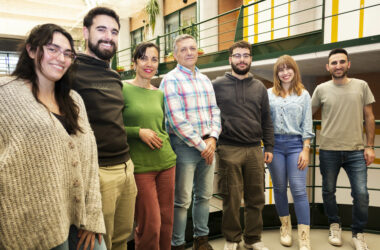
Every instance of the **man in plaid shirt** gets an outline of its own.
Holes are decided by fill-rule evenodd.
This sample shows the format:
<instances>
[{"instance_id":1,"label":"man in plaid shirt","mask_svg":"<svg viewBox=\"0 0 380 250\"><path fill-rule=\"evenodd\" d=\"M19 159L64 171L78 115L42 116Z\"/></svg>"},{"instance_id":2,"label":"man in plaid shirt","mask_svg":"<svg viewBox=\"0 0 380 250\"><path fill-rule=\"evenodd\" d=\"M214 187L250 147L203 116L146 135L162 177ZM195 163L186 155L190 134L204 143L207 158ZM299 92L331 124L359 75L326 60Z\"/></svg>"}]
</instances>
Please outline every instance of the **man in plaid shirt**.
<instances>
[{"instance_id":1,"label":"man in plaid shirt","mask_svg":"<svg viewBox=\"0 0 380 250\"><path fill-rule=\"evenodd\" d=\"M212 249L208 242L208 233L209 201L212 196L213 189L214 167L213 162L217 139L221 131L220 111L217 106L213 87L208 77L202 74L196 66L198 55L197 44L195 38L189 35L179 35L174 42L174 57L178 63L176 68L171 71L163 78L160 88L164 93L164 100L166 123L166 127L170 136L172 148L177 155L175 189L175 195L174 222L172 240L172 249L185 249L185 232L187 217L187 211L191 203L191 195L193 190L194 196L192 215L195 239L193 249Z\"/></svg>"}]
</instances>

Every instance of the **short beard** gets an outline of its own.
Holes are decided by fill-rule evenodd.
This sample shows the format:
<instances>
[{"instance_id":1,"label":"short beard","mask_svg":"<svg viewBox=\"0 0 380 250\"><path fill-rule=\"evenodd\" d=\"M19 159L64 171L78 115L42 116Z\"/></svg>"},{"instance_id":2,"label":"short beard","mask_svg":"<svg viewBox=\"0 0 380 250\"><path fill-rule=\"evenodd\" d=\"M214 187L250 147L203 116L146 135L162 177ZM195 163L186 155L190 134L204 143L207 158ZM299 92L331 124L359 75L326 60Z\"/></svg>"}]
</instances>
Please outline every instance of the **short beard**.
<instances>
[{"instance_id":1,"label":"short beard","mask_svg":"<svg viewBox=\"0 0 380 250\"><path fill-rule=\"evenodd\" d=\"M239 75L245 75L249 72L250 68L247 64L247 67L245 69L241 70L237 67L238 66L234 64L232 63L231 62L231 66L234 72Z\"/></svg>"},{"instance_id":2,"label":"short beard","mask_svg":"<svg viewBox=\"0 0 380 250\"><path fill-rule=\"evenodd\" d=\"M108 41L100 40L96 43L96 45L90 42L92 41L88 40L88 44L89 50L93 52L96 56L102 60L109 61L115 54L117 49L115 44L113 41L109 41L109 43L113 46L113 50L109 51L107 50L101 51L99 47L100 47L100 43L105 42L107 42Z\"/></svg>"},{"instance_id":3,"label":"short beard","mask_svg":"<svg viewBox=\"0 0 380 250\"><path fill-rule=\"evenodd\" d=\"M342 75L341 76L337 76L333 73L331 73L331 76L335 79L342 79L346 77L347 75L347 71L344 71Z\"/></svg>"}]
</instances>

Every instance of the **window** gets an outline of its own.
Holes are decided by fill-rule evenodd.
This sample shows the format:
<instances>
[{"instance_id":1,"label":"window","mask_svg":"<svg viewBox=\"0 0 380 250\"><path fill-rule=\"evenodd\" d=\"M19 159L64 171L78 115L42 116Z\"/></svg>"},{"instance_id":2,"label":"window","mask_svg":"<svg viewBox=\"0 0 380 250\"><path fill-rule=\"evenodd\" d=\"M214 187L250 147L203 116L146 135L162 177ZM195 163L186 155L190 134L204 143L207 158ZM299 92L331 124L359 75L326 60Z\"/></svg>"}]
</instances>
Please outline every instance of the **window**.
<instances>
[{"instance_id":1,"label":"window","mask_svg":"<svg viewBox=\"0 0 380 250\"><path fill-rule=\"evenodd\" d=\"M131 60L132 62L133 53L136 46L143 41L143 37L144 27L139 28L131 32L131 48L129 57Z\"/></svg>"},{"instance_id":2,"label":"window","mask_svg":"<svg viewBox=\"0 0 380 250\"><path fill-rule=\"evenodd\" d=\"M131 47L133 48L138 44L143 41L143 30L144 28L142 27L138 29L131 32Z\"/></svg>"},{"instance_id":3,"label":"window","mask_svg":"<svg viewBox=\"0 0 380 250\"><path fill-rule=\"evenodd\" d=\"M181 27L185 27L191 25L192 23L196 23L196 4L192 5L177 11L165 17L165 34L167 34L176 31ZM173 42L175 38L178 34L178 32L176 32L169 35L165 36L165 52L166 56L169 53L173 50Z\"/></svg>"},{"instance_id":4,"label":"window","mask_svg":"<svg viewBox=\"0 0 380 250\"><path fill-rule=\"evenodd\" d=\"M14 70L18 61L19 56L17 53L13 52L0 52L0 75L11 74Z\"/></svg>"}]
</instances>

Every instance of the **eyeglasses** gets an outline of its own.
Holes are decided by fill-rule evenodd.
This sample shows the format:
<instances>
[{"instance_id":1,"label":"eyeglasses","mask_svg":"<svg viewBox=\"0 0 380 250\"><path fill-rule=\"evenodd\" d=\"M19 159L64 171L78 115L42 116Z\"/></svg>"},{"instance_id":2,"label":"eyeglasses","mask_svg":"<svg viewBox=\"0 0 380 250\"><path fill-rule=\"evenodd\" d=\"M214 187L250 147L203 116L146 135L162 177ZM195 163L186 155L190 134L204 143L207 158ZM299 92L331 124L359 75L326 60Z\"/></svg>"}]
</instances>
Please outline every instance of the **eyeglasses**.
<instances>
[{"instance_id":1,"label":"eyeglasses","mask_svg":"<svg viewBox=\"0 0 380 250\"><path fill-rule=\"evenodd\" d=\"M246 53L244 54L232 54L232 57L236 59L242 59L240 58L247 59L248 59L252 56L250 54Z\"/></svg>"},{"instance_id":2,"label":"eyeglasses","mask_svg":"<svg viewBox=\"0 0 380 250\"><path fill-rule=\"evenodd\" d=\"M76 57L75 53L73 51L69 50L67 50L63 51L61 47L55 44L49 44L44 46L46 49L49 55L53 56L54 57L58 57L62 53L65 59L73 61Z\"/></svg>"}]
</instances>

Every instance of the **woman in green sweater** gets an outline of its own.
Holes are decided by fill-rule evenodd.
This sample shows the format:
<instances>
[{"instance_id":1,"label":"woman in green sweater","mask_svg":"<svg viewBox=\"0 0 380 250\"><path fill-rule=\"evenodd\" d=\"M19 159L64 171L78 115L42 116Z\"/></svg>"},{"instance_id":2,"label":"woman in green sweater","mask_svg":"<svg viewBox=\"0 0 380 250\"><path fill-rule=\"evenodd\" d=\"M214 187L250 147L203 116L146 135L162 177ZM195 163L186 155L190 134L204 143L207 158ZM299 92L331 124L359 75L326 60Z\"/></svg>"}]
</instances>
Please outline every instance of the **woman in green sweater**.
<instances>
[{"instance_id":1,"label":"woman in green sweater","mask_svg":"<svg viewBox=\"0 0 380 250\"><path fill-rule=\"evenodd\" d=\"M151 80L157 71L159 60L159 49L155 44L143 42L136 46L133 56L133 60L135 67L136 77L133 81L123 84L123 92L125 107L123 114L124 122L128 137L128 142L130 146L130 154L135 166L135 178L138 191L136 201L135 218L137 225L135 233L135 249L168 250L171 248L171 239L173 223L174 199L174 188L176 156L171 147L169 137L165 129L164 120L163 93L151 84Z\"/></svg>"}]
</instances>

